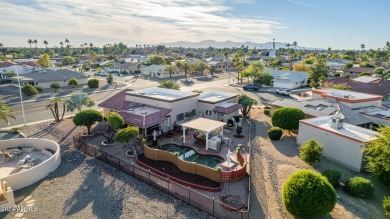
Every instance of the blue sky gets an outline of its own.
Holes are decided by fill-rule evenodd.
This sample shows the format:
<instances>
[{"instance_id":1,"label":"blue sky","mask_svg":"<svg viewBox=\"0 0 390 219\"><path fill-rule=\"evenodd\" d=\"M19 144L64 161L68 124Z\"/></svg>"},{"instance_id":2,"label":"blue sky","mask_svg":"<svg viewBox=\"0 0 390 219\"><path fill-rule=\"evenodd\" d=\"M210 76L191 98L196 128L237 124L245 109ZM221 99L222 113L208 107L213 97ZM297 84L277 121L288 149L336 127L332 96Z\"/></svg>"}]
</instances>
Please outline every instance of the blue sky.
<instances>
[{"instance_id":1,"label":"blue sky","mask_svg":"<svg viewBox=\"0 0 390 219\"><path fill-rule=\"evenodd\" d=\"M101 46L108 43L123 42L129 45L142 44L154 44L162 42L211 40L223 41L227 40L236 41L268 42L273 38L281 42L290 42L297 41L300 46L340 49L359 49L362 42L368 48L380 48L384 46L386 41L390 41L390 31L388 27L390 19L390 0L384 0L208 0L83 0L63 0L59 1L37 0L0 0L0 42L5 46L28 46L27 42L29 38L36 39L40 42L39 46L43 47L42 40L49 40L49 46L57 46L68 37L72 45L79 45L86 42Z\"/></svg>"}]
</instances>

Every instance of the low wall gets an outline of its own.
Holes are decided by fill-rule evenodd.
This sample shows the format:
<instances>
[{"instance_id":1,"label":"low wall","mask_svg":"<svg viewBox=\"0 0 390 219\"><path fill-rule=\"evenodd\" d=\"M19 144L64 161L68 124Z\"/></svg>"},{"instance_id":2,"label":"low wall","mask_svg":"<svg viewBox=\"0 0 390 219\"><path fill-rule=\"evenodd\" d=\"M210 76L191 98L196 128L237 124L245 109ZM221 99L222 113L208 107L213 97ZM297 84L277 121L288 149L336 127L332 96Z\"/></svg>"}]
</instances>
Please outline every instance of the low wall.
<instances>
[{"instance_id":1,"label":"low wall","mask_svg":"<svg viewBox=\"0 0 390 219\"><path fill-rule=\"evenodd\" d=\"M189 173L196 174L217 182L221 182L220 177L220 173L215 170L215 169L198 164L192 162L188 162L180 159L173 154L173 153L156 149L149 148L148 146L143 143L141 143L144 149L144 155L149 159L164 161L167 161L175 164L181 171Z\"/></svg>"},{"instance_id":2,"label":"low wall","mask_svg":"<svg viewBox=\"0 0 390 219\"><path fill-rule=\"evenodd\" d=\"M13 174L3 178L8 184L14 191L28 186L42 179L52 172L57 169L61 162L60 149L59 145L55 142L50 140L34 138L21 138L17 139L4 140L0 141L0 150L5 150L3 149L21 146L33 146L37 150L42 150L49 149L56 152L52 156L38 165L31 168L25 171Z\"/></svg>"}]
</instances>

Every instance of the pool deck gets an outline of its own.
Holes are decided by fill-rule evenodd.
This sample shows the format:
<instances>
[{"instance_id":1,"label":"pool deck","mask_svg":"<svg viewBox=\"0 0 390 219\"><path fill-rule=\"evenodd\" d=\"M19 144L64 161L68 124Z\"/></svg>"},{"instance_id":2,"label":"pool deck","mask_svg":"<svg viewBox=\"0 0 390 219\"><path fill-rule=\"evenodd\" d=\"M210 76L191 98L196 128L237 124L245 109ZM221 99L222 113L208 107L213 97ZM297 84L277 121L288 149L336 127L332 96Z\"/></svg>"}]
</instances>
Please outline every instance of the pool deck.
<instances>
[{"instance_id":1,"label":"pool deck","mask_svg":"<svg viewBox=\"0 0 390 219\"><path fill-rule=\"evenodd\" d=\"M0 179L1 179L8 176L13 174L19 172L17 165L18 162L23 159L28 155L30 155L33 161L37 159L38 159L42 161L40 163L48 159L49 158L48 156L41 153L41 151L33 151L35 152L27 153L23 153L22 156L16 157L13 159L9 161L7 160L6 162L4 158L0 158ZM23 171L23 170L24 169L20 170Z\"/></svg>"}]
</instances>

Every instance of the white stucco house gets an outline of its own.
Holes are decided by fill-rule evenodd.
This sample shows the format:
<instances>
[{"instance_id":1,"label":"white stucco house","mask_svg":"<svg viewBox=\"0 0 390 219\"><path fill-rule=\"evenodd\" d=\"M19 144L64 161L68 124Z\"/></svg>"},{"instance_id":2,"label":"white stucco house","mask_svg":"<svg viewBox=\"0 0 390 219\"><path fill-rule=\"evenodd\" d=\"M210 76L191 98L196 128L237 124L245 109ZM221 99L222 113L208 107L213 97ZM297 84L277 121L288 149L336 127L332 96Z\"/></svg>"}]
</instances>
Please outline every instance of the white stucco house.
<instances>
[{"instance_id":1,"label":"white stucco house","mask_svg":"<svg viewBox=\"0 0 390 219\"><path fill-rule=\"evenodd\" d=\"M0 62L0 78L5 80L6 76L4 73L9 72L17 73L22 74L31 73L31 72L39 67L39 65L32 61L16 62L7 61L5 62Z\"/></svg>"},{"instance_id":2,"label":"white stucco house","mask_svg":"<svg viewBox=\"0 0 390 219\"><path fill-rule=\"evenodd\" d=\"M308 73L306 72L292 71L288 71L272 69L267 69L266 71L270 73L273 77L273 87L279 88L292 89L298 88L307 85Z\"/></svg>"},{"instance_id":3,"label":"white stucco house","mask_svg":"<svg viewBox=\"0 0 390 219\"><path fill-rule=\"evenodd\" d=\"M152 64L154 65L146 66L140 69L141 73L141 76L148 77L160 78L162 79L166 78L170 78L170 73L167 71L165 71L165 66L163 65L156 65ZM172 77L184 76L185 75L184 71L180 71L180 69L179 69L176 71L172 72Z\"/></svg>"},{"instance_id":4,"label":"white stucco house","mask_svg":"<svg viewBox=\"0 0 390 219\"><path fill-rule=\"evenodd\" d=\"M360 172L363 168L363 150L366 143L376 139L375 135L377 132L357 126L345 123L342 117L335 115L337 116L328 116L302 120L299 123L299 133L297 137L297 144L302 145L308 140L313 139L323 144L323 156L337 163L357 172Z\"/></svg>"},{"instance_id":5,"label":"white stucco house","mask_svg":"<svg viewBox=\"0 0 390 219\"><path fill-rule=\"evenodd\" d=\"M154 130L165 132L172 130L175 126L191 120L195 118L203 118L214 119L220 121L226 121L239 113L242 106L236 102L238 94L234 94L223 92L212 91L200 94L192 92L188 92L155 87L156 88L150 88L138 90L125 90L100 103L98 106L103 107L104 114L114 111L121 115L127 124L133 125L140 128L140 132L146 136L150 136Z\"/></svg>"}]
</instances>

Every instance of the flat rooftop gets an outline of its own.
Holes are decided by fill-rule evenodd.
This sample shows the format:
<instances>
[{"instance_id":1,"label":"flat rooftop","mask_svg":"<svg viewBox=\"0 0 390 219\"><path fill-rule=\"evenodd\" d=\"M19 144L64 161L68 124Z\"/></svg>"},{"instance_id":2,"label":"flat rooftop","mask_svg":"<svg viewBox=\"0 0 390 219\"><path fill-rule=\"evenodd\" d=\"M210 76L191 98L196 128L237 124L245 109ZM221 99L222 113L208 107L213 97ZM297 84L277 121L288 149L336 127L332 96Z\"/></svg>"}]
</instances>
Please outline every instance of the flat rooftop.
<instances>
[{"instance_id":1,"label":"flat rooftop","mask_svg":"<svg viewBox=\"0 0 390 219\"><path fill-rule=\"evenodd\" d=\"M128 110L130 112L134 114L140 115L141 116L145 116L149 114L154 114L152 113L160 112L160 110L147 107L139 107L135 108L132 108Z\"/></svg>"},{"instance_id":2,"label":"flat rooftop","mask_svg":"<svg viewBox=\"0 0 390 219\"><path fill-rule=\"evenodd\" d=\"M300 100L302 101L292 99L288 99L278 100L270 104L280 107L294 107L302 110L305 114L310 115L317 117L333 115L338 111L337 103L334 99L330 99L322 98L323 99L318 99Z\"/></svg>"},{"instance_id":3,"label":"flat rooftop","mask_svg":"<svg viewBox=\"0 0 390 219\"><path fill-rule=\"evenodd\" d=\"M312 93L319 94L324 97L333 98L340 100L356 100L365 101L380 100L384 98L382 96L369 94L345 90L333 89L319 89L317 90L312 90Z\"/></svg>"},{"instance_id":4,"label":"flat rooftop","mask_svg":"<svg viewBox=\"0 0 390 219\"><path fill-rule=\"evenodd\" d=\"M236 97L239 94L233 93L224 92L218 91L208 91L210 92L201 93L199 96L199 101L215 103L219 102Z\"/></svg>"},{"instance_id":5,"label":"flat rooftop","mask_svg":"<svg viewBox=\"0 0 390 219\"><path fill-rule=\"evenodd\" d=\"M314 127L317 127L323 130L338 134L339 135L344 136L347 138L354 139L361 142L366 142L371 141L376 139L375 134L378 134L378 132L352 125L344 122L343 124L343 128L339 129L331 127L331 120L332 116L323 116L325 117L320 117L316 118L301 120L300 122L302 123L309 124Z\"/></svg>"},{"instance_id":6,"label":"flat rooftop","mask_svg":"<svg viewBox=\"0 0 390 219\"><path fill-rule=\"evenodd\" d=\"M174 101L191 97L199 95L196 93L177 90L168 89L156 87L152 88L149 88L131 91L126 92L127 95L142 97L166 101Z\"/></svg>"}]
</instances>

